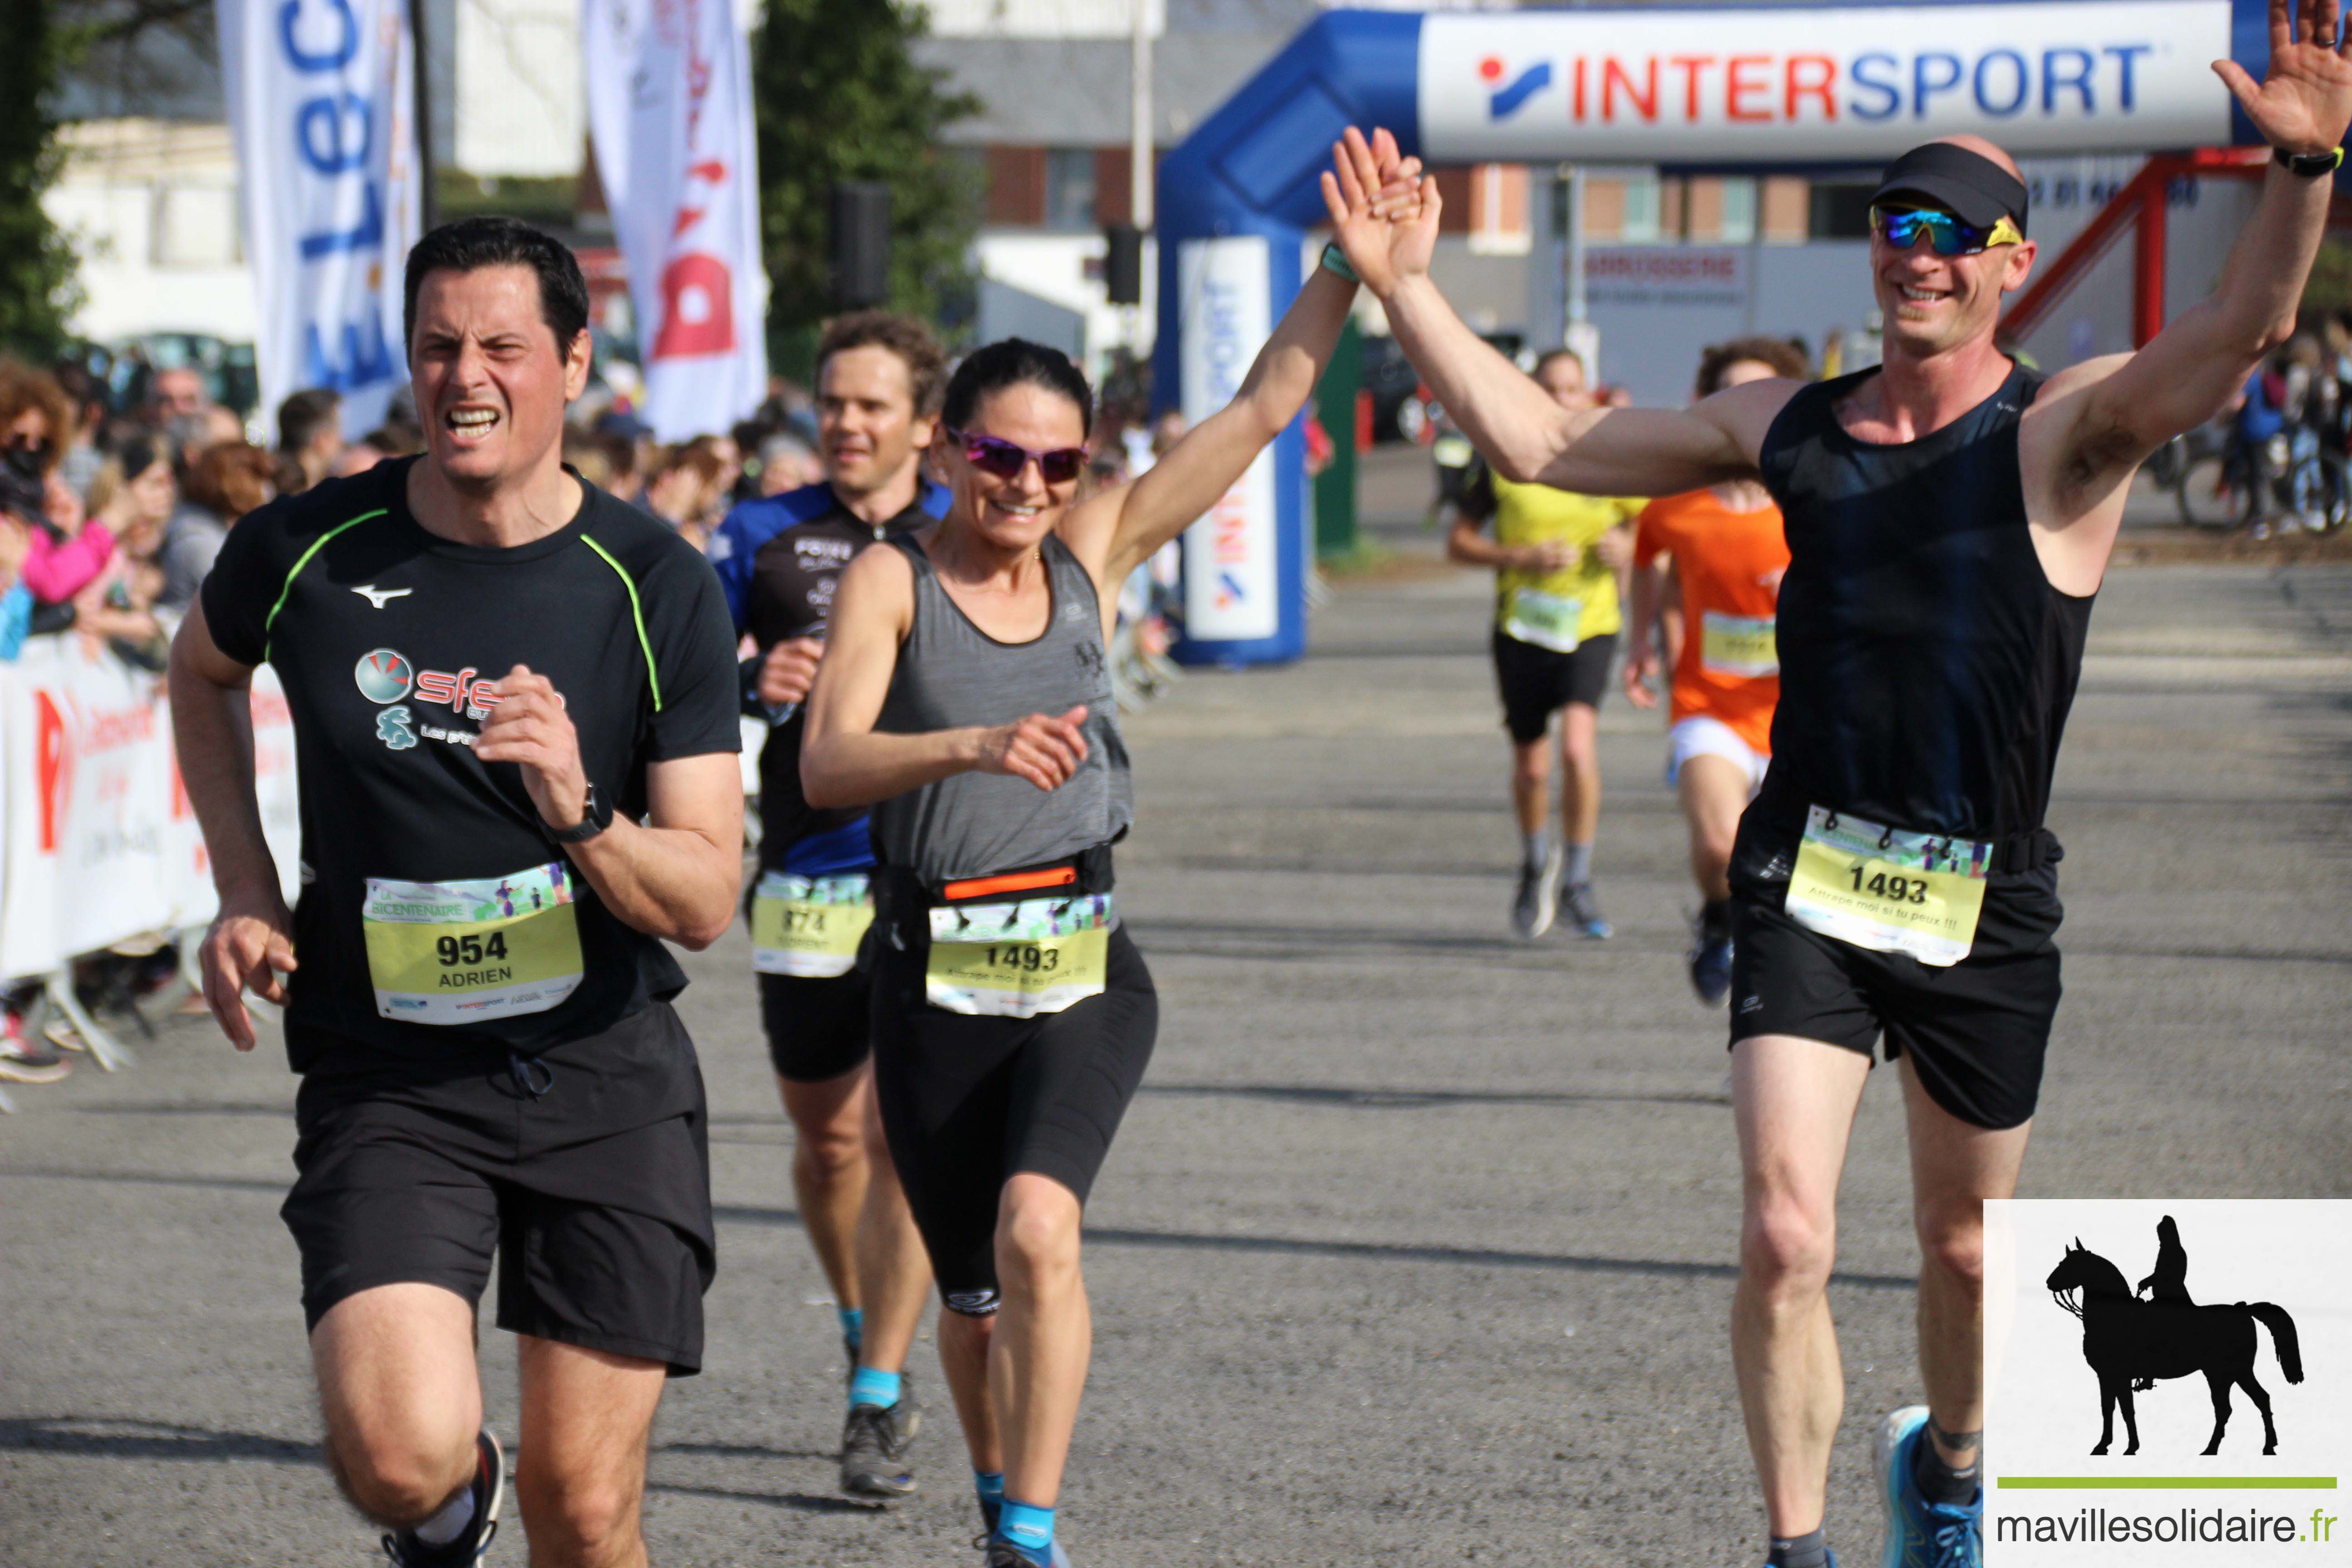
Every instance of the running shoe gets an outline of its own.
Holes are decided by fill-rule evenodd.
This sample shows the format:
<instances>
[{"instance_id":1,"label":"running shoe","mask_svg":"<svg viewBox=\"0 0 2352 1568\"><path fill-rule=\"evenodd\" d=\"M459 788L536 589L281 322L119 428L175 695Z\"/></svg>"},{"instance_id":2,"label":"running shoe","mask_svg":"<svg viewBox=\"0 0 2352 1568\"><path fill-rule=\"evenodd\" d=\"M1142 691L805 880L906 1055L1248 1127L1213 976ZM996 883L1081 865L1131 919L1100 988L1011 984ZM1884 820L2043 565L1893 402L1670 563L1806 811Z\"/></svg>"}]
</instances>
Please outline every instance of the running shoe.
<instances>
[{"instance_id":1,"label":"running shoe","mask_svg":"<svg viewBox=\"0 0 2352 1568\"><path fill-rule=\"evenodd\" d=\"M503 1452L493 1434L485 1427L477 1436L477 1472L471 1488L476 1510L467 1528L452 1542L440 1545L426 1544L409 1531L385 1533L381 1542L383 1552L397 1568L470 1568L481 1561L496 1533L505 1477Z\"/></svg>"},{"instance_id":2,"label":"running shoe","mask_svg":"<svg viewBox=\"0 0 2352 1568\"><path fill-rule=\"evenodd\" d=\"M985 1552L983 1568L1075 1568L1073 1562L1057 1540L1051 1543L1047 1557L1037 1556L1011 1542L992 1535L982 1542Z\"/></svg>"},{"instance_id":3,"label":"running shoe","mask_svg":"<svg viewBox=\"0 0 2352 1568\"><path fill-rule=\"evenodd\" d=\"M1731 983L1732 942L1728 932L1713 933L1707 931L1703 918L1694 921L1693 942L1687 957L1689 977L1699 1000L1709 1007L1723 1005Z\"/></svg>"},{"instance_id":4,"label":"running shoe","mask_svg":"<svg viewBox=\"0 0 2352 1568\"><path fill-rule=\"evenodd\" d=\"M1827 1555L1827 1568L1838 1568L1838 1561L1833 1551L1828 1551ZM1769 1561L1763 1568L1771 1568Z\"/></svg>"},{"instance_id":5,"label":"running shoe","mask_svg":"<svg viewBox=\"0 0 2352 1568\"><path fill-rule=\"evenodd\" d=\"M839 1474L840 1490L851 1496L895 1500L915 1492L918 1484L906 1458L920 1425L920 1409L915 1400L910 1381L902 1381L899 1402L887 1408L863 1405L851 1406L845 1425Z\"/></svg>"},{"instance_id":6,"label":"running shoe","mask_svg":"<svg viewBox=\"0 0 2352 1568\"><path fill-rule=\"evenodd\" d=\"M17 1014L0 1006L0 1081L31 1084L53 1083L70 1076L71 1067L55 1049L42 1042L26 1038Z\"/></svg>"},{"instance_id":7,"label":"running shoe","mask_svg":"<svg viewBox=\"0 0 2352 1568\"><path fill-rule=\"evenodd\" d=\"M1601 914L1591 883L1563 884L1559 891L1560 903L1564 906L1569 922L1585 937L1591 940L1606 940L1613 934L1613 926Z\"/></svg>"},{"instance_id":8,"label":"running shoe","mask_svg":"<svg viewBox=\"0 0 2352 1568\"><path fill-rule=\"evenodd\" d=\"M1874 1445L1874 1465L1887 1523L1883 1568L1982 1568L1981 1534L1982 1490L1969 1506L1931 1503L1919 1490L1912 1470L1917 1444L1925 1441L1929 1412L1925 1406L1909 1406L1893 1412L1879 1425Z\"/></svg>"},{"instance_id":9,"label":"running shoe","mask_svg":"<svg viewBox=\"0 0 2352 1568\"><path fill-rule=\"evenodd\" d=\"M1515 935L1524 941L1532 941L1543 935L1553 924L1556 912L1555 893L1549 866L1523 866L1511 911L1511 925Z\"/></svg>"}]
</instances>

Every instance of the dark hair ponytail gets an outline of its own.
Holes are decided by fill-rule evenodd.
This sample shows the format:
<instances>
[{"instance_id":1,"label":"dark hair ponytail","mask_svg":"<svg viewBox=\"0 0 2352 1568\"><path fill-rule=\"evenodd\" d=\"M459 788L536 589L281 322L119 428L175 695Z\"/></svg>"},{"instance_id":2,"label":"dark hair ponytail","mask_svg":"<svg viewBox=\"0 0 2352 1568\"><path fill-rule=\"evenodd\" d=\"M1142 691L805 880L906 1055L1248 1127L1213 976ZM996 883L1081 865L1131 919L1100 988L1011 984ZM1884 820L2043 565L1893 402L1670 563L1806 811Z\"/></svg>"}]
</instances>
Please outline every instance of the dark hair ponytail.
<instances>
[{"instance_id":1,"label":"dark hair ponytail","mask_svg":"<svg viewBox=\"0 0 2352 1568\"><path fill-rule=\"evenodd\" d=\"M950 378L944 396L942 415L947 426L961 429L971 420L982 400L992 394L1020 384L1032 384L1066 397L1079 408L1083 431L1090 437L1094 408L1092 393L1085 376L1065 353L1048 346L1018 338L1010 338L978 348L964 357Z\"/></svg>"}]
</instances>

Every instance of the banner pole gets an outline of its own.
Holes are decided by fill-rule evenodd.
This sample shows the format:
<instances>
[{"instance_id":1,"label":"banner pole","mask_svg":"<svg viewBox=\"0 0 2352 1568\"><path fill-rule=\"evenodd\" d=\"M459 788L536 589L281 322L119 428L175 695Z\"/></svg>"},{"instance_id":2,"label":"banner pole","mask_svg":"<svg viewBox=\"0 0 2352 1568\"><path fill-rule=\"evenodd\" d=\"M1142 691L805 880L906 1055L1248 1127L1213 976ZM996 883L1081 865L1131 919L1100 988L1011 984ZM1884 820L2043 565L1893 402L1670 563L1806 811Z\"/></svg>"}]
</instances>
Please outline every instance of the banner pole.
<instances>
[{"instance_id":1,"label":"banner pole","mask_svg":"<svg viewBox=\"0 0 2352 1568\"><path fill-rule=\"evenodd\" d=\"M414 117L416 124L415 169L418 182L417 203L419 238L437 226L437 217L429 78L429 58L425 22L426 0L406 0L413 53Z\"/></svg>"}]
</instances>

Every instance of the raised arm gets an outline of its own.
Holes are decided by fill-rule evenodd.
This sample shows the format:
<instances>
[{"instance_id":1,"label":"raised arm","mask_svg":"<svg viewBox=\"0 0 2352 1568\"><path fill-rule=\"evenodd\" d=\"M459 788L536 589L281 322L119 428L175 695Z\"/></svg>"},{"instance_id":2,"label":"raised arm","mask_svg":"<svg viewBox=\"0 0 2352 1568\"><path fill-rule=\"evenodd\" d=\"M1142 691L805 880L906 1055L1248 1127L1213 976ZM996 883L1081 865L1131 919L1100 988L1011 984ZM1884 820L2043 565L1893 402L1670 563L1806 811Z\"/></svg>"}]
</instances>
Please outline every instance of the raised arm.
<instances>
[{"instance_id":1,"label":"raised arm","mask_svg":"<svg viewBox=\"0 0 2352 1568\"><path fill-rule=\"evenodd\" d=\"M2215 294L2178 317L2136 354L2090 362L2055 377L2044 393L2061 428L2052 507L2036 520L2059 528L2084 515L2143 458L2166 441L2223 413L2257 364L2293 333L2297 307L2321 240L2335 181L2326 175L2301 176L2273 163L2268 170L2255 212L2232 249ZM2326 154L2339 147L2352 112L2352 43L2333 47L2338 19L2337 0L2273 0L2270 9L2271 60L2265 79L2258 84L2234 61L2213 66L2269 145L2291 154Z\"/></svg>"},{"instance_id":2,"label":"raised arm","mask_svg":"<svg viewBox=\"0 0 2352 1568\"><path fill-rule=\"evenodd\" d=\"M811 806L833 808L867 805L962 772L976 770L1017 775L1047 791L1072 777L1087 747L1079 728L1087 713L1082 706L1057 717L1038 714L1002 726L973 726L916 733L888 733L876 730L893 676L899 646L913 623L913 569L897 548L875 548L859 552L839 579L825 652L809 697L801 764L803 793Z\"/></svg>"},{"instance_id":3,"label":"raised arm","mask_svg":"<svg viewBox=\"0 0 2352 1568\"><path fill-rule=\"evenodd\" d=\"M1661 495L1752 475L1764 432L1798 384L1759 380L1718 395L1688 410L1565 410L1463 322L1428 278L1441 208L1434 180L1422 181L1418 215L1410 221L1389 221L1378 146L1350 127L1334 151L1335 170L1323 177L1325 197L1340 244L1361 280L1382 302L1398 342L1441 405L1502 476L1589 494Z\"/></svg>"}]
</instances>

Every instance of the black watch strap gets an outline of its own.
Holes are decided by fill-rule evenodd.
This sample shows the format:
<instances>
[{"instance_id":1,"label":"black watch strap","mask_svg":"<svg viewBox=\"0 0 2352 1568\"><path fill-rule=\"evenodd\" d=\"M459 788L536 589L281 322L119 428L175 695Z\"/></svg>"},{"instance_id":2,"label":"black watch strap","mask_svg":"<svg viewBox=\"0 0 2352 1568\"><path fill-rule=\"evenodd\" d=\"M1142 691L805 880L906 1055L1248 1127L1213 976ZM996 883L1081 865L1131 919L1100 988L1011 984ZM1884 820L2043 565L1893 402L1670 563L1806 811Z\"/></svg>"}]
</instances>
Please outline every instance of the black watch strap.
<instances>
[{"instance_id":1,"label":"black watch strap","mask_svg":"<svg viewBox=\"0 0 2352 1568\"><path fill-rule=\"evenodd\" d=\"M551 840L558 844L568 845L584 842L598 836L611 825L612 812L610 805L601 800L594 784L587 785L582 822L569 828L560 829L546 826L545 830Z\"/></svg>"},{"instance_id":2,"label":"black watch strap","mask_svg":"<svg viewBox=\"0 0 2352 1568\"><path fill-rule=\"evenodd\" d=\"M2328 152L2314 153L2292 153L2284 148L2274 150L2273 158L2278 164L2298 176L2315 178L2333 174L2343 163L2344 149L2340 146Z\"/></svg>"}]
</instances>

